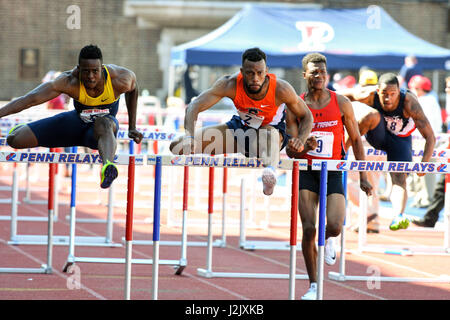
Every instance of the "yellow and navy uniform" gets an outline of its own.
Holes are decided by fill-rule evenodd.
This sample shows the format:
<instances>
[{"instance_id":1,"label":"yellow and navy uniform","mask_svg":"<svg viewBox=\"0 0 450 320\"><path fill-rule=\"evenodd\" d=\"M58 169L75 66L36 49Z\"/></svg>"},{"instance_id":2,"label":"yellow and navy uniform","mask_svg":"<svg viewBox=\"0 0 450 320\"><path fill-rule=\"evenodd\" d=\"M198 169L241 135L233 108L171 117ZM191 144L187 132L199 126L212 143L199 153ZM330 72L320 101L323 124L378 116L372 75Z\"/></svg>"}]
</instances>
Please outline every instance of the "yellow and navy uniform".
<instances>
[{"instance_id":1,"label":"yellow and navy uniform","mask_svg":"<svg viewBox=\"0 0 450 320\"><path fill-rule=\"evenodd\" d=\"M60 147L83 146L93 149L98 149L98 140L95 136L94 131L94 122L96 118L105 116L111 119L115 124L115 136L119 128L119 124L115 116L117 115L119 104L119 98L115 98L110 75L106 66L103 66L103 73L105 81L104 90L100 96L94 98L88 95L84 86L80 79L80 88L78 100L74 100L74 110L60 113L52 117L46 118L29 123L28 125L35 135L38 141L38 145L44 147Z\"/></svg>"},{"instance_id":2,"label":"yellow and navy uniform","mask_svg":"<svg viewBox=\"0 0 450 320\"><path fill-rule=\"evenodd\" d=\"M111 78L108 70L106 66L103 66L103 73L105 81L103 93L97 97L92 97L87 94L86 90L80 78L79 82L80 86L79 96L78 100L74 100L74 106L80 117L84 122L93 122L95 118L100 116L109 115L115 116L118 111L119 101L119 97L115 99L114 91L112 84Z\"/></svg>"}]
</instances>

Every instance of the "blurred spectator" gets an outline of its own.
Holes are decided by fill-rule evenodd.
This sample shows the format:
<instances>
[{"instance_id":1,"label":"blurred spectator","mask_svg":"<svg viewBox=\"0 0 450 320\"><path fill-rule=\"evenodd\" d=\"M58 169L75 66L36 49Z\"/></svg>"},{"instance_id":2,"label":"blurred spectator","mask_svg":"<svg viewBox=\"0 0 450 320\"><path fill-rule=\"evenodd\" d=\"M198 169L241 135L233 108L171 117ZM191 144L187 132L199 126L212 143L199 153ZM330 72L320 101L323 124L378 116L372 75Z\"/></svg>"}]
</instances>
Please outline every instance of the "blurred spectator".
<instances>
[{"instance_id":1,"label":"blurred spectator","mask_svg":"<svg viewBox=\"0 0 450 320\"><path fill-rule=\"evenodd\" d=\"M438 136L442 131L442 119L440 106L435 96L431 93L432 85L430 79L421 75L414 75L407 84L409 88L418 98L418 100L434 132L435 136ZM412 206L419 207L428 207L432 200L432 195L436 185L436 174L428 174L423 177L421 177L414 175L414 183L418 192L414 198Z\"/></svg>"},{"instance_id":2,"label":"blurred spectator","mask_svg":"<svg viewBox=\"0 0 450 320\"><path fill-rule=\"evenodd\" d=\"M67 109L67 104L69 100L68 96L64 94L62 94L52 99L47 102L47 108L53 110L63 110ZM56 71L52 70L48 72L47 73L42 80L42 84L43 83L56 79L61 73L60 71Z\"/></svg>"},{"instance_id":3,"label":"blurred spectator","mask_svg":"<svg viewBox=\"0 0 450 320\"><path fill-rule=\"evenodd\" d=\"M370 70L368 69L361 72L359 78L359 82L358 82L360 86L377 85L378 81L377 73L372 70Z\"/></svg>"},{"instance_id":4,"label":"blurred spectator","mask_svg":"<svg viewBox=\"0 0 450 320\"><path fill-rule=\"evenodd\" d=\"M437 135L442 132L442 120L439 102L437 100L434 94L431 93L432 88L432 84L430 80L426 77L421 75L415 75L409 80L408 85L409 89L418 97L419 102L422 107L424 112L428 119L435 134Z\"/></svg>"},{"instance_id":5,"label":"blurred spectator","mask_svg":"<svg viewBox=\"0 0 450 320\"><path fill-rule=\"evenodd\" d=\"M188 66L185 71L183 76L183 80L185 92L185 103L186 105L190 103L192 99L198 96L199 92L194 88L191 73L194 73L191 66Z\"/></svg>"},{"instance_id":6,"label":"blurred spectator","mask_svg":"<svg viewBox=\"0 0 450 320\"><path fill-rule=\"evenodd\" d=\"M379 200L378 191L380 172L367 172L368 179L373 188L372 196L368 198L367 205L367 233L379 233L379 220L378 216L379 208ZM368 87L377 85L378 79L376 72L365 67L360 69L359 75L358 86L363 87ZM355 118L358 121L368 114L373 109L366 104L356 101L352 101ZM359 187L355 185L356 186L349 186L350 198L354 202L359 201ZM357 180L358 174L356 173L349 173L349 176L352 182ZM378 160L376 156L366 156L366 160ZM350 228L358 233L359 227L356 225ZM339 92L345 92L345 89ZM367 146L367 142L363 143Z\"/></svg>"},{"instance_id":7,"label":"blurred spectator","mask_svg":"<svg viewBox=\"0 0 450 320\"><path fill-rule=\"evenodd\" d=\"M355 77L351 76L352 75L348 75L346 76L338 82L339 88L343 89L344 88L352 88L356 85L356 81Z\"/></svg>"},{"instance_id":8,"label":"blurred spectator","mask_svg":"<svg viewBox=\"0 0 450 320\"><path fill-rule=\"evenodd\" d=\"M404 64L401 68L399 72L398 78L399 82L401 88L405 88L406 89L409 82L411 78L415 75L423 75L422 69L421 68L418 64L417 58L412 55L410 55L404 58Z\"/></svg>"},{"instance_id":9,"label":"blurred spectator","mask_svg":"<svg viewBox=\"0 0 450 320\"><path fill-rule=\"evenodd\" d=\"M450 76L447 76L445 80L446 88L445 86L446 99L446 103L445 108L447 116L446 121L447 127L449 130L450 126Z\"/></svg>"},{"instance_id":10,"label":"blurred spectator","mask_svg":"<svg viewBox=\"0 0 450 320\"><path fill-rule=\"evenodd\" d=\"M445 175L441 173L435 187L432 200L423 218L413 219L412 222L417 226L433 228L439 219L439 214L444 207L445 201ZM446 81L446 105L449 106L450 104L450 77L447 77L445 83ZM450 142L449 145L447 148L450 148Z\"/></svg>"},{"instance_id":11,"label":"blurred spectator","mask_svg":"<svg viewBox=\"0 0 450 320\"><path fill-rule=\"evenodd\" d=\"M333 88L333 84L330 81L330 74L327 73L326 80L326 85L327 89L332 91L336 91L334 87Z\"/></svg>"},{"instance_id":12,"label":"blurred spectator","mask_svg":"<svg viewBox=\"0 0 450 320\"><path fill-rule=\"evenodd\" d=\"M338 72L337 72L335 73L334 73L331 80L329 80L329 82L328 86L332 88L331 90L335 91L339 88L338 87L337 83L342 79L342 74Z\"/></svg>"}]
</instances>

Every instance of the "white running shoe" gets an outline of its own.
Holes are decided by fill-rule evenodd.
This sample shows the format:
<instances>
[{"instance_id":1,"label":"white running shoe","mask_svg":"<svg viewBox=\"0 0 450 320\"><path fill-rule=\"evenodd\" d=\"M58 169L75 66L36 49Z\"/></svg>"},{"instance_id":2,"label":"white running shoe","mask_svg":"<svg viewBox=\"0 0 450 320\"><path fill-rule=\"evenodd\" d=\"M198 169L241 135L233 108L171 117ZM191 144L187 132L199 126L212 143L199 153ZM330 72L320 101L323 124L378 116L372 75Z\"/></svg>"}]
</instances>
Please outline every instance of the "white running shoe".
<instances>
[{"instance_id":1,"label":"white running shoe","mask_svg":"<svg viewBox=\"0 0 450 320\"><path fill-rule=\"evenodd\" d=\"M336 261L336 251L334 247L334 239L330 237L330 238L327 239L325 243L324 255L324 259L327 265L334 265Z\"/></svg>"},{"instance_id":2,"label":"white running shoe","mask_svg":"<svg viewBox=\"0 0 450 320\"><path fill-rule=\"evenodd\" d=\"M263 189L263 193L266 195L271 195L277 182L277 179L276 174L273 168L271 167L265 167L262 174Z\"/></svg>"},{"instance_id":3,"label":"white running shoe","mask_svg":"<svg viewBox=\"0 0 450 320\"><path fill-rule=\"evenodd\" d=\"M301 297L301 300L317 300L317 283L311 283L310 287L306 294Z\"/></svg>"}]
</instances>

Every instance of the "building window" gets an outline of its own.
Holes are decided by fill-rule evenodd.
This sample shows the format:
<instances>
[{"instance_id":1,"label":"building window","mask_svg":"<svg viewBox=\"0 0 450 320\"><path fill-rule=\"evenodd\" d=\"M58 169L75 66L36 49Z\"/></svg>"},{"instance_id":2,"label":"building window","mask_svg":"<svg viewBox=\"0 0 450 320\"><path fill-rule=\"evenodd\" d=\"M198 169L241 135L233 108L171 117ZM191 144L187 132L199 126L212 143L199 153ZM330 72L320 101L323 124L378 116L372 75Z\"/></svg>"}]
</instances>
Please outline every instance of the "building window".
<instances>
[{"instance_id":1,"label":"building window","mask_svg":"<svg viewBox=\"0 0 450 320\"><path fill-rule=\"evenodd\" d=\"M20 51L20 69L19 71L20 79L26 80L33 79L37 79L39 76L39 49L26 48L22 48Z\"/></svg>"}]
</instances>

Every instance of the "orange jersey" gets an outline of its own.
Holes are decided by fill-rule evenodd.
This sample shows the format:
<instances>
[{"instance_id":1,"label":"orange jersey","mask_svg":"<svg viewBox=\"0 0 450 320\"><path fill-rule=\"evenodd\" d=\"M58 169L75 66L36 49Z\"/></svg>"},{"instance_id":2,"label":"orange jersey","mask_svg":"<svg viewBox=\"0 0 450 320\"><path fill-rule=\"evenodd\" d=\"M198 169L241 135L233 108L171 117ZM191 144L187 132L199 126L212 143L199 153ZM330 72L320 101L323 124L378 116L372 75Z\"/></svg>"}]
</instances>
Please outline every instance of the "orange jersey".
<instances>
[{"instance_id":1,"label":"orange jersey","mask_svg":"<svg viewBox=\"0 0 450 320\"><path fill-rule=\"evenodd\" d=\"M306 159L333 159L338 160L342 159L344 154L344 128L338 103L336 93L329 90L331 97L329 104L323 108L319 109L314 109L308 106L313 115L314 120L313 127L311 131L311 135L316 137L318 144L317 148L308 152L304 157ZM304 100L305 92L300 97Z\"/></svg>"},{"instance_id":2,"label":"orange jersey","mask_svg":"<svg viewBox=\"0 0 450 320\"><path fill-rule=\"evenodd\" d=\"M236 94L233 101L243 124L256 129L265 125L276 125L283 121L285 113L284 108L284 103L277 107L275 100L276 84L276 76L273 74L268 74L269 80L269 88L264 98L260 100L254 100L249 97L244 90L243 77L241 73L239 73L236 80Z\"/></svg>"}]
</instances>

